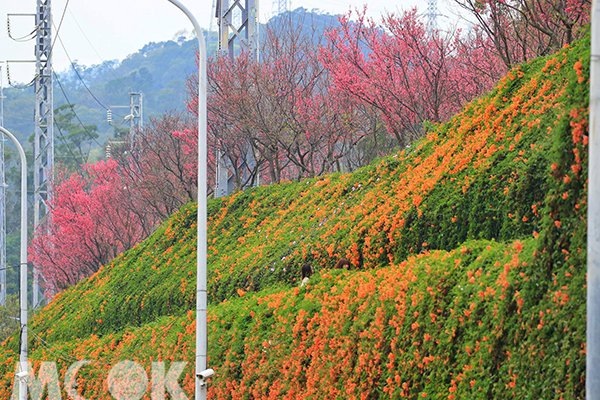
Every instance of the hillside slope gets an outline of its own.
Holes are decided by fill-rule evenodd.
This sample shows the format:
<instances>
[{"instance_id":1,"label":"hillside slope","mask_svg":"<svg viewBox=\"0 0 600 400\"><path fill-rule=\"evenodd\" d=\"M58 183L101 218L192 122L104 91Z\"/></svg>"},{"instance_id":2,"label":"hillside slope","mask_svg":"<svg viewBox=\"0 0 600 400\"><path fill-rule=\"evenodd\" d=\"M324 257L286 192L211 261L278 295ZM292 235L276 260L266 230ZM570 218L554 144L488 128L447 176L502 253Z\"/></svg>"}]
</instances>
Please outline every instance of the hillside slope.
<instances>
[{"instance_id":1,"label":"hillside slope","mask_svg":"<svg viewBox=\"0 0 600 400\"><path fill-rule=\"evenodd\" d=\"M412 147L351 174L257 188L209 203L210 364L217 372L210 389L214 398L417 398L583 398L585 359L585 188L587 169L587 115L589 42L581 42L554 55L514 69L489 95L473 102L449 122L432 128L427 137ZM193 361L195 274L195 208L189 204L156 231L153 236L104 267L95 276L62 293L34 318L32 326L32 359L60 361L62 375L73 359L98 360L84 371L78 390L87 398L109 398L104 380L112 364L125 359L137 360L149 369L151 360ZM9 398L18 341L10 339L0 351L0 398ZM298 289L300 264L310 261L318 271L306 288ZM331 270L340 257L350 258L354 271ZM190 365L182 376L182 386L191 394L193 382Z\"/></svg>"}]
</instances>

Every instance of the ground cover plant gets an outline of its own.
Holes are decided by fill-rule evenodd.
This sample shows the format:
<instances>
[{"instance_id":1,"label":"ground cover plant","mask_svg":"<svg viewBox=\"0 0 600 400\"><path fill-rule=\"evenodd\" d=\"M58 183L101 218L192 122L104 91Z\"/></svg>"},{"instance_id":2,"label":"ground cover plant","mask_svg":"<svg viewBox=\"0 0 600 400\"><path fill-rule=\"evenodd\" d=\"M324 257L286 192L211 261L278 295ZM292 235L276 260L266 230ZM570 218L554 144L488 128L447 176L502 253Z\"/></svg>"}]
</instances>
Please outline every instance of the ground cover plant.
<instances>
[{"instance_id":1,"label":"ground cover plant","mask_svg":"<svg viewBox=\"0 0 600 400\"><path fill-rule=\"evenodd\" d=\"M351 174L339 174L248 190L209 203L209 348L210 364L217 372L209 390L212 398L437 398L488 398L575 399L584 397L585 345L585 258L589 39L585 39L552 55L514 68L489 94L472 102L447 123L429 126L426 138ZM193 361L195 286L195 206L184 206L148 239L112 261L87 280L63 292L32 320L31 357L36 368L42 360L58 361L61 377L74 359L99 360L81 372L78 390L85 398L107 398L105 378L111 365L123 359L137 360L149 370L151 361ZM0 398L10 398L19 339L12 337L0 349ZM317 270L307 286L299 289L300 266L307 261ZM192 367L188 364L180 380L188 396L193 388ZM341 257L350 259L351 270L332 269Z\"/></svg>"}]
</instances>

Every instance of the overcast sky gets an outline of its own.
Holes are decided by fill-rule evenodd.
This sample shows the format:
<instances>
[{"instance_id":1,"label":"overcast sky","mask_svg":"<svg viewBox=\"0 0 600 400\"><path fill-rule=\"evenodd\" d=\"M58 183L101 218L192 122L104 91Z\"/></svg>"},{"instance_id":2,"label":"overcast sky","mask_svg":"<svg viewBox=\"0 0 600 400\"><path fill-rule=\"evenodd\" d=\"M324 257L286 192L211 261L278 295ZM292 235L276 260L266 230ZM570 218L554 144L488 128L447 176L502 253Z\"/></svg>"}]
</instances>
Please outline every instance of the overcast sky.
<instances>
[{"instance_id":1,"label":"overcast sky","mask_svg":"<svg viewBox=\"0 0 600 400\"><path fill-rule=\"evenodd\" d=\"M191 31L191 25L185 16L175 7L166 0L52 0L54 26L58 26L66 4L68 5L60 31L60 36L70 57L81 64L88 65L98 64L105 60L122 59L140 48L146 43L172 39L179 32L186 30ZM33 41L15 42L7 36L6 15L17 13L34 13L36 0L0 0L0 61L9 60L30 60L34 58ZM367 0L292 0L291 9L302 7L310 10L314 9L331 14L344 13L353 7L361 7ZM401 1L379 0L368 0L368 14L376 18L383 13L396 11L416 6L424 13L426 9L427 0L407 0ZM184 5L190 9L205 29L210 28L213 14L213 0L180 0ZM12 37L24 36L32 31L34 24L33 17L10 17ZM24 82L32 79L35 65L10 63L11 80ZM56 41L53 59L55 70L62 71L70 66L60 42ZM273 0L261 0L259 4L260 22L265 23L273 14ZM450 0L438 0L441 13L450 14L449 6ZM213 29L217 25L213 22ZM6 87L6 75L4 81Z\"/></svg>"}]
</instances>

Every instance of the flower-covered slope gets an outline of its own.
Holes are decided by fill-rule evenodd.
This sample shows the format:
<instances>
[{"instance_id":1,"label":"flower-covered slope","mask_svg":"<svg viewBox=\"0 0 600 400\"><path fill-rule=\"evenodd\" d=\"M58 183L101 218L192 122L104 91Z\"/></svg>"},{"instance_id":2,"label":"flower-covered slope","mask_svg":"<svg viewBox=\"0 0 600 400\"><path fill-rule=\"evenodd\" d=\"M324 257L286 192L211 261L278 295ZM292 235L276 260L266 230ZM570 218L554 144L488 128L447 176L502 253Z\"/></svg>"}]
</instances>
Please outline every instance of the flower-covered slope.
<instances>
[{"instance_id":1,"label":"flower-covered slope","mask_svg":"<svg viewBox=\"0 0 600 400\"><path fill-rule=\"evenodd\" d=\"M216 398L416 398L582 398L584 389L585 317L585 205L587 170L587 100L589 45L585 40L550 57L513 69L489 95L473 102L449 122L432 128L422 142L354 173L254 189L209 203L209 231L210 363L217 372L210 390ZM183 209L144 242L114 260L88 280L64 292L34 318L32 329L33 360L60 360L63 375L71 359L99 360L86 374L78 390L87 398L108 398L104 380L111 365L122 359L135 359L149 367L151 360L193 360L195 273L195 210L192 204ZM7 341L0 354L0 398L9 394L18 340ZM297 288L302 263L311 262L317 271L307 288ZM355 270L331 270L340 257L348 257ZM181 383L190 394L193 383L189 365Z\"/></svg>"}]
</instances>

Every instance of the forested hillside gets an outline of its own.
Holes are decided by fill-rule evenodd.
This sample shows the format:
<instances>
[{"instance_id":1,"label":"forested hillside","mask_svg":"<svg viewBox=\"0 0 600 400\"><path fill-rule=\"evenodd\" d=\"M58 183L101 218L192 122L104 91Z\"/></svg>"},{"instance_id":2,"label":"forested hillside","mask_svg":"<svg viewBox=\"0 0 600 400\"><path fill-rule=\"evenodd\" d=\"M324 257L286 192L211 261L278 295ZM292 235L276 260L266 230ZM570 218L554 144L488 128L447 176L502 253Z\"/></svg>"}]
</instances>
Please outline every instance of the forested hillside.
<instances>
[{"instance_id":1,"label":"forested hillside","mask_svg":"<svg viewBox=\"0 0 600 400\"><path fill-rule=\"evenodd\" d=\"M284 398L347 399L351 398L522 399L579 399L584 397L585 345L585 259L589 40L584 40L553 55L513 68L491 93L470 103L449 122L430 127L426 137L398 153L350 174L341 174L247 190L209 203L209 366L217 371L208 390L213 399ZM195 206L191 203L165 223L149 238L102 268L91 278L63 292L35 317L31 329L31 359L59 362L61 377L74 359L96 361L81 371L77 389L85 398L109 398L104 381L111 366L124 359L136 360L149 370L151 361L188 361L180 383L189 396L193 390L195 275ZM19 339L11 338L0 349L0 398L10 398ZM300 266L308 261L316 271L306 287L299 288ZM350 259L351 270L332 269L341 256Z\"/></svg>"},{"instance_id":2,"label":"forested hillside","mask_svg":"<svg viewBox=\"0 0 600 400\"><path fill-rule=\"evenodd\" d=\"M144 96L144 115L146 119L152 116L157 116L169 111L185 111L188 95L186 88L186 81L197 69L195 62L197 43L195 38L181 36L172 40L156 43L149 43L124 59L105 61L97 65L84 65L77 63L77 54L73 52L74 64L64 71L58 71L54 83L54 96L55 108L70 103L76 106L76 111L84 124L96 125L100 134L101 142L113 136L115 130L106 122L106 108L114 106L129 106L129 91L142 92ZM33 134L33 112L35 99L32 88L25 89L7 88L5 92L5 115L6 127L16 133L25 142L28 137ZM293 11L272 18L260 31L287 18L303 26L303 31L310 31L314 29L320 37L327 27L337 26L337 17L309 11L300 7ZM114 127L128 129L128 123L121 121L130 111L124 109L114 108ZM206 32L207 50L209 55L214 57L217 47L217 31Z\"/></svg>"}]
</instances>

